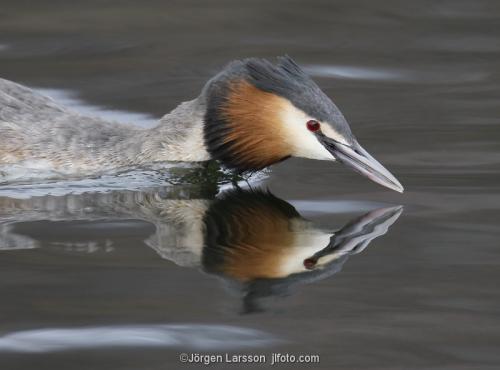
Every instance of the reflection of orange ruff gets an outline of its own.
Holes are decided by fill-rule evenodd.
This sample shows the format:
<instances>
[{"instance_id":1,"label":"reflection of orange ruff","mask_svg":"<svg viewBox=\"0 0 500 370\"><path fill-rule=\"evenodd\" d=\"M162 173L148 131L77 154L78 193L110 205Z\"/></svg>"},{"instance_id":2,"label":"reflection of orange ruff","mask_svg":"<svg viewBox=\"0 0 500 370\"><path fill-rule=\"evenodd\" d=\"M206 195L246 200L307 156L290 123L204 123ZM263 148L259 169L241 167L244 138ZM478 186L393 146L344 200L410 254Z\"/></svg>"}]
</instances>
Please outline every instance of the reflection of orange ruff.
<instances>
[{"instance_id":1,"label":"reflection of orange ruff","mask_svg":"<svg viewBox=\"0 0 500 370\"><path fill-rule=\"evenodd\" d=\"M290 253L290 249L297 243L298 231L308 227L309 223L301 218L293 206L269 193L258 191L245 192L241 191L229 192L224 198L215 201L206 216L207 234L215 239L208 240L205 252L205 267L212 270L240 281L249 281L260 278L275 278L282 277L282 265Z\"/></svg>"},{"instance_id":2,"label":"reflection of orange ruff","mask_svg":"<svg viewBox=\"0 0 500 370\"><path fill-rule=\"evenodd\" d=\"M293 232L290 228L290 220L285 218L281 214L264 212L254 209L243 210L244 215L241 218L237 217L232 218L231 230L241 230L250 229L250 232L242 232L238 237L233 239L234 246L226 249L224 261L223 273L238 280L247 281L259 278L273 278L280 277L281 265L282 261L289 253L288 248L292 247L295 236ZM239 222L243 220L243 224Z\"/></svg>"}]
</instances>

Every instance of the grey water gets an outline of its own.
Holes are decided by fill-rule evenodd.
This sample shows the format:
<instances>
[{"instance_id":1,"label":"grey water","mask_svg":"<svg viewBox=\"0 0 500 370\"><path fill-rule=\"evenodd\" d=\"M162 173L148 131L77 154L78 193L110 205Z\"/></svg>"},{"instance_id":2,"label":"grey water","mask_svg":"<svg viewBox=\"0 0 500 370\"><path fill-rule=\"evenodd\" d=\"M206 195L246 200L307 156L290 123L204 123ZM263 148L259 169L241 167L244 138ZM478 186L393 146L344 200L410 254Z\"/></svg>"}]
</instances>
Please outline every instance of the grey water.
<instances>
[{"instance_id":1,"label":"grey water","mask_svg":"<svg viewBox=\"0 0 500 370\"><path fill-rule=\"evenodd\" d=\"M342 110L360 142L404 184L404 194L388 191L335 163L290 159L236 187L229 183L174 183L141 171L112 178L0 187L0 370L50 369L177 369L207 366L179 362L180 353L200 353L320 355L320 363L275 365L282 368L347 369L498 369L500 365L499 221L500 193L500 3L491 0L463 1L228 1L38 1L0 0L0 76L36 88L85 113L146 127L181 102L195 97L206 81L231 59L253 56L269 58L288 53L302 65ZM218 368L269 368L267 364L213 364Z\"/></svg>"}]
</instances>

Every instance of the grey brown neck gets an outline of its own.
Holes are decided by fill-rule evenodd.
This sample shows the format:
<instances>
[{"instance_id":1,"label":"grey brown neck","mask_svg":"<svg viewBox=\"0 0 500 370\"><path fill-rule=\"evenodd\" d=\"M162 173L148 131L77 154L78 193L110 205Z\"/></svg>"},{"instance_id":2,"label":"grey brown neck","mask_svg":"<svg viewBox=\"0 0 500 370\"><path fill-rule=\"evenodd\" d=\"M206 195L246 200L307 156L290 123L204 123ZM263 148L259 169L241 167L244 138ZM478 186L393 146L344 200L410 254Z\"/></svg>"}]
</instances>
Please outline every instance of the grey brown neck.
<instances>
[{"instance_id":1,"label":"grey brown neck","mask_svg":"<svg viewBox=\"0 0 500 370\"><path fill-rule=\"evenodd\" d=\"M196 99L182 103L171 112L162 117L159 121L157 126L151 129L147 130L134 131L128 139L123 144L122 149L134 156L137 163L145 163L163 161L205 161L211 158L205 147L203 131L205 108L204 101L198 98Z\"/></svg>"}]
</instances>

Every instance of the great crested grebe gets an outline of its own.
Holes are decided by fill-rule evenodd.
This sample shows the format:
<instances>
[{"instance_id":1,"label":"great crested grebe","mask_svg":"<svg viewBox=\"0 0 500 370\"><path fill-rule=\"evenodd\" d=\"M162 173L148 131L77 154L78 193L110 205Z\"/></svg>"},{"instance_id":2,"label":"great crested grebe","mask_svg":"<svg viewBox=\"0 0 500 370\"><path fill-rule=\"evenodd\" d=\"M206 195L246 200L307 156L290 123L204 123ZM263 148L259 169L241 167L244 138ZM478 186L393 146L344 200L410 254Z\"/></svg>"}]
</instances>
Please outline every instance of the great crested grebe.
<instances>
[{"instance_id":1,"label":"great crested grebe","mask_svg":"<svg viewBox=\"0 0 500 370\"><path fill-rule=\"evenodd\" d=\"M404 189L395 177L359 145L343 115L336 106L289 56L279 58L276 64L263 59L253 58L232 62L206 84L198 98L181 104L171 112L162 117L156 127L149 129L137 129L92 117L83 116L69 109L59 106L51 99L10 81L0 79L0 182L8 177L9 172L21 169L26 173L42 169L51 171L51 177L89 176L162 162L178 161L195 162L218 160L225 166L240 172L259 170L292 156L331 161L338 160L383 186L400 192Z\"/></svg>"}]
</instances>

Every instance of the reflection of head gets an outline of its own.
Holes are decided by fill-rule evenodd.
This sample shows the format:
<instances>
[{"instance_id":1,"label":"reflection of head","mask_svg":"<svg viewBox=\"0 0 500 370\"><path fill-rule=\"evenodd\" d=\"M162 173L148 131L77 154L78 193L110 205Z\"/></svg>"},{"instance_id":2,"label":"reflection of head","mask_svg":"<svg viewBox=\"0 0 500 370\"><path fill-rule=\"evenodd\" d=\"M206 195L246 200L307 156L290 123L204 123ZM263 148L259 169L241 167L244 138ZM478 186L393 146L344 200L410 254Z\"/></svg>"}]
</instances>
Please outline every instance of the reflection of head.
<instances>
[{"instance_id":1,"label":"reflection of head","mask_svg":"<svg viewBox=\"0 0 500 370\"><path fill-rule=\"evenodd\" d=\"M264 297L285 294L294 286L321 280L338 272L349 256L360 252L376 237L384 234L401 213L401 207L394 207L375 210L353 220L334 234L324 232L316 228L308 221L301 217L295 208L285 201L277 198L270 193L259 190L237 190L228 192L214 202L204 215L205 237L202 260L205 271L221 276L230 282L237 283L244 294L245 312L251 312L257 310L257 299Z\"/></svg>"},{"instance_id":2,"label":"reflection of head","mask_svg":"<svg viewBox=\"0 0 500 370\"><path fill-rule=\"evenodd\" d=\"M299 234L297 229L305 229L309 227L309 223L300 216L293 206L269 193L260 190L250 191L236 190L227 193L213 203L205 215L206 236L203 254L203 265L207 271L222 274L241 281L245 281L263 277L277 277L281 275L280 262L297 242Z\"/></svg>"}]
</instances>

